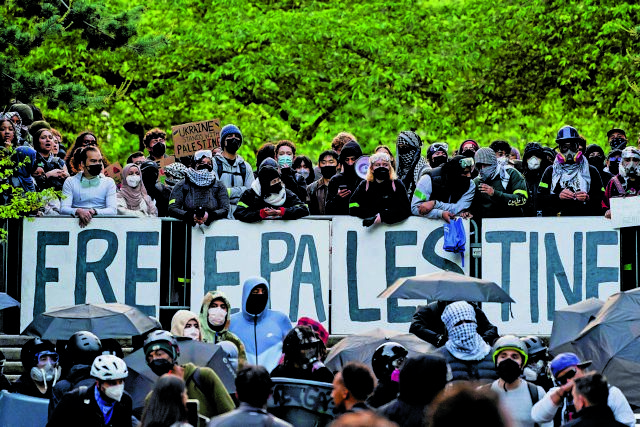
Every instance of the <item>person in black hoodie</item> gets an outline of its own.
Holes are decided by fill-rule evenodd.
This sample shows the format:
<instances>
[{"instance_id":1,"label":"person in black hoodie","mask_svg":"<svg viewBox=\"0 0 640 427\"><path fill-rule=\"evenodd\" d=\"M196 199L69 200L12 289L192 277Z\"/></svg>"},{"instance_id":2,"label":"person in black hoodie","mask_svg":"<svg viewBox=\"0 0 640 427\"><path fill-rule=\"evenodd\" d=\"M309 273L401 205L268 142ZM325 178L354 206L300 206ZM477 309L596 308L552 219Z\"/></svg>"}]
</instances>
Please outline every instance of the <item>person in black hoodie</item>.
<instances>
[{"instance_id":1,"label":"person in black hoodie","mask_svg":"<svg viewBox=\"0 0 640 427\"><path fill-rule=\"evenodd\" d=\"M339 164L342 165L342 172L333 176L329 182L326 205L325 214L330 215L349 215L350 211L349 206L351 196L363 179L358 176L355 169L355 164L357 159L362 156L362 149L356 141L350 141L343 146L339 156Z\"/></svg>"},{"instance_id":2,"label":"person in black hoodie","mask_svg":"<svg viewBox=\"0 0 640 427\"><path fill-rule=\"evenodd\" d=\"M447 367L444 358L430 354L426 354L406 359L399 375L399 396L387 404L378 409L378 413L404 427L421 427L426 425L426 408L446 385Z\"/></svg>"},{"instance_id":3,"label":"person in black hoodie","mask_svg":"<svg viewBox=\"0 0 640 427\"><path fill-rule=\"evenodd\" d=\"M29 396L48 399L51 398L52 390L61 374L58 355L55 350L55 346L49 341L38 338L33 338L25 343L21 351L21 360L24 373L14 382L12 391L18 393Z\"/></svg>"},{"instance_id":4,"label":"person in black hoodie","mask_svg":"<svg viewBox=\"0 0 640 427\"><path fill-rule=\"evenodd\" d=\"M283 363L277 366L271 373L272 378L278 377L291 378L321 382L332 383L334 377L331 371L322 363L321 358L324 348L324 344L309 326L297 326L290 330L283 341L283 349L284 359Z\"/></svg>"},{"instance_id":5,"label":"person in black hoodie","mask_svg":"<svg viewBox=\"0 0 640 427\"><path fill-rule=\"evenodd\" d=\"M141 173L141 178L148 195L155 203L158 211L158 217L168 217L168 207L172 188L159 182L158 183L159 171L159 166L154 160L146 160L139 166Z\"/></svg>"},{"instance_id":6,"label":"person in black hoodie","mask_svg":"<svg viewBox=\"0 0 640 427\"><path fill-rule=\"evenodd\" d=\"M391 165L391 160L388 154L380 152L369 157L369 168L365 180L360 183L351 197L349 204L349 214L363 219L363 226L367 227L380 223L393 224L404 220L411 215L409 200L403 183L398 179Z\"/></svg>"},{"instance_id":7,"label":"person in black hoodie","mask_svg":"<svg viewBox=\"0 0 640 427\"><path fill-rule=\"evenodd\" d=\"M538 195L539 184L542 176L547 167L551 165L541 145L536 142L530 142L525 147L522 163L524 176L526 181L528 196L527 201L523 209L524 215L527 217L542 216L542 211L539 206Z\"/></svg>"},{"instance_id":8,"label":"person in black hoodie","mask_svg":"<svg viewBox=\"0 0 640 427\"><path fill-rule=\"evenodd\" d=\"M250 188L245 191L238 202L234 215L235 219L245 222L252 223L261 221L265 219L276 219L293 220L309 215L309 211L306 205L300 200L296 194L283 185L276 163L273 159L266 158L260 167L257 180L254 180Z\"/></svg>"},{"instance_id":9,"label":"person in black hoodie","mask_svg":"<svg viewBox=\"0 0 640 427\"><path fill-rule=\"evenodd\" d=\"M586 147L584 154L586 158L590 165L596 168L600 174L601 178L604 188L606 188L608 183L614 175L608 171L605 170L605 165L606 157L603 148L596 144L591 144Z\"/></svg>"},{"instance_id":10,"label":"person in black hoodie","mask_svg":"<svg viewBox=\"0 0 640 427\"><path fill-rule=\"evenodd\" d=\"M57 383L53 388L48 410L50 418L65 394L81 386L92 387L95 383L95 379L90 376L91 367L95 358L101 354L102 350L102 344L98 337L92 333L87 331L80 331L73 334L70 338L66 346L65 354L70 358L73 365L65 379Z\"/></svg>"}]
</instances>

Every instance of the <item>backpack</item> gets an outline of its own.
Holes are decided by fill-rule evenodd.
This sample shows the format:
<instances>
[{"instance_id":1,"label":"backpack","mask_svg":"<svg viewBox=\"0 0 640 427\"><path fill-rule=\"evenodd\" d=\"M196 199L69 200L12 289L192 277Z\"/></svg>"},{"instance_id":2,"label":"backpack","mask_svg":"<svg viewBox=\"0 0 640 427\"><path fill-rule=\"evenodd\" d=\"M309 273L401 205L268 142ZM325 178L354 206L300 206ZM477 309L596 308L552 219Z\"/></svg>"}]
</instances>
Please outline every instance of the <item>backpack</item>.
<instances>
[{"instance_id":1,"label":"backpack","mask_svg":"<svg viewBox=\"0 0 640 427\"><path fill-rule=\"evenodd\" d=\"M245 186L246 172L246 163L243 161L239 164L240 172L232 172L223 170L223 165L222 161L218 157L214 157L217 165L217 175L220 181L224 173L233 175L237 176L241 176L242 180L242 186Z\"/></svg>"},{"instance_id":2,"label":"backpack","mask_svg":"<svg viewBox=\"0 0 640 427\"><path fill-rule=\"evenodd\" d=\"M532 408L539 400L539 397L537 387L536 385L528 381L524 380L526 382L532 404ZM490 383L480 387L481 390L490 390L492 384ZM539 423L534 423L534 427L540 427Z\"/></svg>"},{"instance_id":3,"label":"backpack","mask_svg":"<svg viewBox=\"0 0 640 427\"><path fill-rule=\"evenodd\" d=\"M444 244L443 249L448 252L457 253L461 253L462 261L462 265L464 268L464 256L466 241L466 237L462 218L456 218L449 223L445 223L443 227L444 231Z\"/></svg>"}]
</instances>

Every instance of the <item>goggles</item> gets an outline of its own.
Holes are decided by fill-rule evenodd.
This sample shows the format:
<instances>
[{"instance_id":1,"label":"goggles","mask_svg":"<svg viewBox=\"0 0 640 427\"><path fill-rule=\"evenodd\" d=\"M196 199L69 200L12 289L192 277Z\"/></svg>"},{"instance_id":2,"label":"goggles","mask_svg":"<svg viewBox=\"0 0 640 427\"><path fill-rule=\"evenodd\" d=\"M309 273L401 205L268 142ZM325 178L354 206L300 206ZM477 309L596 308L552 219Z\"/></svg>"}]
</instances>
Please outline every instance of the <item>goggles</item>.
<instances>
[{"instance_id":1,"label":"goggles","mask_svg":"<svg viewBox=\"0 0 640 427\"><path fill-rule=\"evenodd\" d=\"M208 158L212 159L212 154L211 150L199 150L201 151L197 151L194 155L194 159L196 162L200 160L204 157L208 157Z\"/></svg>"},{"instance_id":2,"label":"goggles","mask_svg":"<svg viewBox=\"0 0 640 427\"><path fill-rule=\"evenodd\" d=\"M469 157L465 157L465 158L459 160L459 163L462 169L471 168L474 166L475 162L473 158Z\"/></svg>"},{"instance_id":3,"label":"goggles","mask_svg":"<svg viewBox=\"0 0 640 427\"><path fill-rule=\"evenodd\" d=\"M35 356L38 363L45 362L49 359L54 363L58 363L59 357L57 353L49 351L44 351L36 354Z\"/></svg>"}]
</instances>

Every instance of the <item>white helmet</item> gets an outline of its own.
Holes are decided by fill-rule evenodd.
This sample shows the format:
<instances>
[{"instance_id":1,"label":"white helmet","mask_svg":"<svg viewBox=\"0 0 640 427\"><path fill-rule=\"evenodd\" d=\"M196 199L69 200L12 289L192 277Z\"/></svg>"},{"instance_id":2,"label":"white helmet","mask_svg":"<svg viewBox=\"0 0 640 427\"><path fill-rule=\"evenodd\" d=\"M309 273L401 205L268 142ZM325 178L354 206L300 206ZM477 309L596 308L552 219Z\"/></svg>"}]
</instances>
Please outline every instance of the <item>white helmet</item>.
<instances>
[{"instance_id":1,"label":"white helmet","mask_svg":"<svg viewBox=\"0 0 640 427\"><path fill-rule=\"evenodd\" d=\"M110 380L123 379L128 376L128 369L126 363L121 359L113 355L101 355L96 357L91 368L90 375L95 378L101 380Z\"/></svg>"}]
</instances>

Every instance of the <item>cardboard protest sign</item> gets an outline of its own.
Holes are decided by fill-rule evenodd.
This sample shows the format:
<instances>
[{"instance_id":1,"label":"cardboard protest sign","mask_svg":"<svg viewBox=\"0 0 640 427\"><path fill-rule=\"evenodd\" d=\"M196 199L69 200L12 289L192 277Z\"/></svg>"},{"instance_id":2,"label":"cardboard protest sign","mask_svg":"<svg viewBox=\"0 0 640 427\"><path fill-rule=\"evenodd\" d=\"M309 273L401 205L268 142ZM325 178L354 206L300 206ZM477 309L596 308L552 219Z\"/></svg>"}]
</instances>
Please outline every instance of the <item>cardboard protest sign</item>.
<instances>
[{"instance_id":1,"label":"cardboard protest sign","mask_svg":"<svg viewBox=\"0 0 640 427\"><path fill-rule=\"evenodd\" d=\"M640 226L640 197L617 197L610 199L611 209L611 224L613 228L618 228Z\"/></svg>"},{"instance_id":2,"label":"cardboard protest sign","mask_svg":"<svg viewBox=\"0 0 640 427\"><path fill-rule=\"evenodd\" d=\"M122 182L122 169L121 165L117 162L112 164L104 170L103 174L107 177L108 177L112 178L115 182L117 186L118 185Z\"/></svg>"},{"instance_id":3,"label":"cardboard protest sign","mask_svg":"<svg viewBox=\"0 0 640 427\"><path fill-rule=\"evenodd\" d=\"M162 184L165 184L166 175L165 174L165 167L173 163L175 163L175 156L171 156L164 158L160 159L159 163L160 167L159 172L159 179Z\"/></svg>"},{"instance_id":4,"label":"cardboard protest sign","mask_svg":"<svg viewBox=\"0 0 640 427\"><path fill-rule=\"evenodd\" d=\"M183 125L172 126L172 133L175 157L178 158L193 155L196 151L203 150L212 150L217 146L221 128L219 119L215 119L205 121L182 124Z\"/></svg>"}]
</instances>

